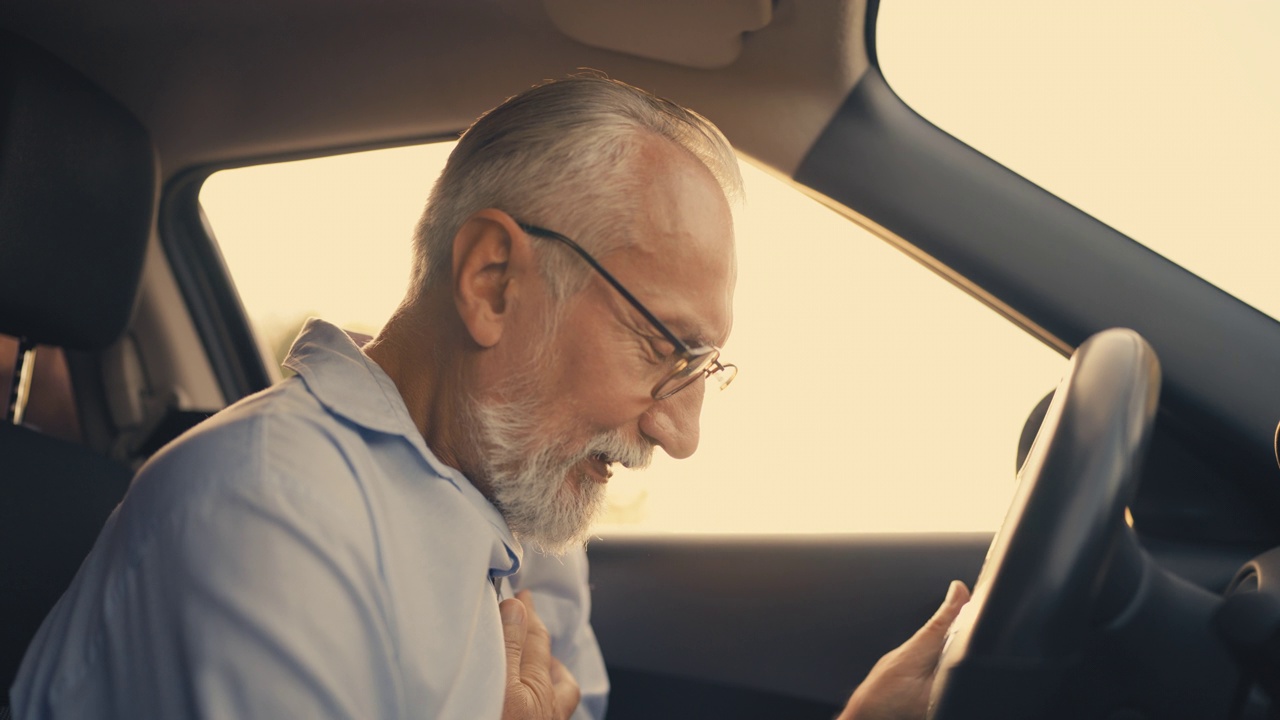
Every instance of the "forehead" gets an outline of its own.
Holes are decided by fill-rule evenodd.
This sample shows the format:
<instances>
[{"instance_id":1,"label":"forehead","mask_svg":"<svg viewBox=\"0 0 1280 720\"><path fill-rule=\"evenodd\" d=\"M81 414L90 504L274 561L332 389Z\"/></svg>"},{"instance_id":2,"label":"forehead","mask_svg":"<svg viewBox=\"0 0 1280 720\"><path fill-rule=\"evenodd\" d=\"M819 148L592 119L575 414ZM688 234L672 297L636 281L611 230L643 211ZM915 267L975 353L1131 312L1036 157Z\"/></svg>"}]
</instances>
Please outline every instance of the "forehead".
<instances>
[{"instance_id":1,"label":"forehead","mask_svg":"<svg viewBox=\"0 0 1280 720\"><path fill-rule=\"evenodd\" d=\"M699 344L724 344L732 325L732 296L736 276L732 216L721 187L708 170L686 150L664 142L647 147L639 160L637 170L645 181L635 196L632 244L611 256L608 263L637 298L684 341Z\"/></svg>"}]
</instances>

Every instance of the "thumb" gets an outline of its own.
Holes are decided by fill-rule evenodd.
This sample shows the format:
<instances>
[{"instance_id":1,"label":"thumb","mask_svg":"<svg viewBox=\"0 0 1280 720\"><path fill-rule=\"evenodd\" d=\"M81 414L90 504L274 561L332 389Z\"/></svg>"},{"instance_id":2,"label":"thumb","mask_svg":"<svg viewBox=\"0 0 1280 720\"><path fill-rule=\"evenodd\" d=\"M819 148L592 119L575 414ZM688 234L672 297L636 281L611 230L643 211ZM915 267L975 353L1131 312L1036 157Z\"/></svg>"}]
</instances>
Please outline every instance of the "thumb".
<instances>
[{"instance_id":1,"label":"thumb","mask_svg":"<svg viewBox=\"0 0 1280 720\"><path fill-rule=\"evenodd\" d=\"M931 618L909 639L900 648L903 661L917 667L924 674L931 673L937 662L946 638L948 631L963 607L970 598L969 590L963 582L956 580L950 584L945 600Z\"/></svg>"},{"instance_id":2,"label":"thumb","mask_svg":"<svg viewBox=\"0 0 1280 720\"><path fill-rule=\"evenodd\" d=\"M499 604L503 633L507 667L506 677L508 686L521 683L521 663L524 644L528 629L524 604L519 599L508 599Z\"/></svg>"}]
</instances>

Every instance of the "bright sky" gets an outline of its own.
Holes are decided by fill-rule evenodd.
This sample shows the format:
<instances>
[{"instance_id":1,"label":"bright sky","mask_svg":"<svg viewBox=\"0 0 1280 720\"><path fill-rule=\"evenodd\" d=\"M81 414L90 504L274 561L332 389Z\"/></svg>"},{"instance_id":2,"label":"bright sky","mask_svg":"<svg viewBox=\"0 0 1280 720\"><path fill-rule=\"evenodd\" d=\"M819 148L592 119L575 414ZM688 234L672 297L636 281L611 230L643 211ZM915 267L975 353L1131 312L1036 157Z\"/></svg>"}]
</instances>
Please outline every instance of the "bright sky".
<instances>
[{"instance_id":1,"label":"bright sky","mask_svg":"<svg viewBox=\"0 0 1280 720\"><path fill-rule=\"evenodd\" d=\"M743 369L732 389L709 399L703 415L703 442L696 457L678 463L661 458L645 473L618 473L610 484L613 512L602 534L639 531L828 532L992 530L998 525L1012 491L1015 442L1027 412L1057 381L1066 362L898 252L759 169L745 167L748 202L736 217L740 266L734 335L724 354ZM1276 224L1263 201L1275 189L1278 152L1277 3L1237 2L1224 14L1221 4L1088 2L1065 5L1006 0L960 3L931 0L884 0L881 12L880 56L890 83L926 117L1029 178L1274 314L1280 315ZM358 329L375 330L398 302L406 282L408 237L448 147L424 146L218 173L200 196L246 305L267 343L309 313ZM795 240L812 246L806 254L794 252Z\"/></svg>"},{"instance_id":2,"label":"bright sky","mask_svg":"<svg viewBox=\"0 0 1280 720\"><path fill-rule=\"evenodd\" d=\"M884 0L881 5L878 43L883 71L894 89L926 118L1050 191L1279 319L1280 315L1280 221L1273 205L1280 188L1280 4L1271 0L1194 1L1190 0L1078 0L1068 3L1015 0Z\"/></svg>"}]
</instances>

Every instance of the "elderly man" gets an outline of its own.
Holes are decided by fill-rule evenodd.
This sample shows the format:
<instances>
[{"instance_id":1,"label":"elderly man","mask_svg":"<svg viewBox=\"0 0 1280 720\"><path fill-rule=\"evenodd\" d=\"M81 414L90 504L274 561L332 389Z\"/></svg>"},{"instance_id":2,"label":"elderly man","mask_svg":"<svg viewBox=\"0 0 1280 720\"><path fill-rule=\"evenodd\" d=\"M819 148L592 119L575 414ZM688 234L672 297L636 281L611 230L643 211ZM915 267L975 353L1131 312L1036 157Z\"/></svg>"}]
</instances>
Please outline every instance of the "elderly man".
<instances>
[{"instance_id":1,"label":"elderly man","mask_svg":"<svg viewBox=\"0 0 1280 720\"><path fill-rule=\"evenodd\" d=\"M361 349L334 326L315 320L306 325L285 363L297 376L230 407L162 451L142 470L73 583L33 641L11 696L18 718L132 717L600 718L608 682L591 628L583 544L614 464L644 466L657 446L678 459L695 451L705 378L730 378L735 369L718 358L731 329L735 268L730 202L741 190L736 158L719 132L699 115L620 83L583 77L544 85L516 96L483 117L463 136L430 196L415 239L416 261L409 294L378 337ZM943 636L967 594L957 584L933 621L878 665L851 700L844 717L920 717Z\"/></svg>"}]
</instances>

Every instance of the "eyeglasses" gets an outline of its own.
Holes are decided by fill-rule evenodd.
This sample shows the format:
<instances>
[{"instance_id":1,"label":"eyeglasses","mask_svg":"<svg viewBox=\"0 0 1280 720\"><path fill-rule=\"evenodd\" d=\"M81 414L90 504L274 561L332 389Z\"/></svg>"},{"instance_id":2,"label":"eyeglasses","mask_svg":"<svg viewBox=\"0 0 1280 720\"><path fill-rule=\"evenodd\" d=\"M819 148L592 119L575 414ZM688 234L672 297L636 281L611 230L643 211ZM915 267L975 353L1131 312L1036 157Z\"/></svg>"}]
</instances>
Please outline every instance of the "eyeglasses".
<instances>
[{"instance_id":1,"label":"eyeglasses","mask_svg":"<svg viewBox=\"0 0 1280 720\"><path fill-rule=\"evenodd\" d=\"M672 396L700 379L719 374L719 385L721 390L726 389L736 376L738 368L731 364L723 364L718 361L720 350L713 346L691 348L683 342L645 307L611 274L593 257L573 240L557 232L518 221L519 226L530 235L558 241L569 247L595 270L661 334L675 349L675 364L671 371L655 385L651 392L654 400L662 400Z\"/></svg>"}]
</instances>

